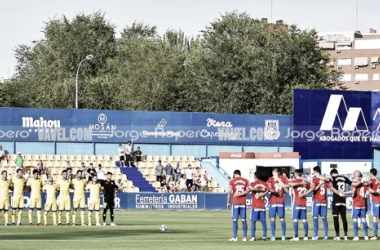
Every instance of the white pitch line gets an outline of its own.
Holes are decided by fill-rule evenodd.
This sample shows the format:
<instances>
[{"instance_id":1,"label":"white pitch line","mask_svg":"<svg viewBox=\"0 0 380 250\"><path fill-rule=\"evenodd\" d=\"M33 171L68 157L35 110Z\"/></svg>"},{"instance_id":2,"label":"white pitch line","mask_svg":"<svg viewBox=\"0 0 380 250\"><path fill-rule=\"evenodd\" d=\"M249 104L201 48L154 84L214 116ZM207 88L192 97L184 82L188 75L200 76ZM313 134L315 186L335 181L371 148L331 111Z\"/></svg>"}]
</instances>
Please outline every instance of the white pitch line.
<instances>
[{"instance_id":1,"label":"white pitch line","mask_svg":"<svg viewBox=\"0 0 380 250\"><path fill-rule=\"evenodd\" d=\"M166 240L162 239L152 240L140 240L136 239L134 240L117 240L117 242L142 242L140 241L147 242L221 242L221 240L208 240L210 239L204 240L172 240L168 239ZM36 239L2 239L1 242L23 242L27 241L32 242L87 242L84 240L54 240L42 239L44 240ZM97 240L91 239L87 241L96 242L113 242L116 240L115 239L107 241L108 240Z\"/></svg>"}]
</instances>

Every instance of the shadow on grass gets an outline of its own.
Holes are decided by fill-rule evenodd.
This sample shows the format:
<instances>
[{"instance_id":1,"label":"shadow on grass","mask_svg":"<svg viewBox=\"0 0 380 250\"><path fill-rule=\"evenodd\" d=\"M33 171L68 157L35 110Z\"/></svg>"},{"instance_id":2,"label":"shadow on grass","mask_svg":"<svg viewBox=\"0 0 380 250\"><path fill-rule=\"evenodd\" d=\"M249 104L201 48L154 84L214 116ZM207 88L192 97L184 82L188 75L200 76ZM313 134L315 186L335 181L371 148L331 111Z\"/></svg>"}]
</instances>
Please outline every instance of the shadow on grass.
<instances>
[{"instance_id":1,"label":"shadow on grass","mask_svg":"<svg viewBox=\"0 0 380 250\"><path fill-rule=\"evenodd\" d=\"M171 232L163 233L158 230L146 229L129 229L127 228L123 230L122 229L112 230L96 230L95 228L92 230L70 230L62 227L62 230L54 230L57 232L47 232L44 230L40 230L34 234L31 227L29 233L16 231L13 233L9 233L5 235L0 235L0 240L50 240L84 240L91 241L91 239L97 239L114 238L134 236L140 236L149 235L150 238L157 236L157 237L168 236L178 237L179 235L192 233L191 231L183 230L169 231Z\"/></svg>"}]
</instances>

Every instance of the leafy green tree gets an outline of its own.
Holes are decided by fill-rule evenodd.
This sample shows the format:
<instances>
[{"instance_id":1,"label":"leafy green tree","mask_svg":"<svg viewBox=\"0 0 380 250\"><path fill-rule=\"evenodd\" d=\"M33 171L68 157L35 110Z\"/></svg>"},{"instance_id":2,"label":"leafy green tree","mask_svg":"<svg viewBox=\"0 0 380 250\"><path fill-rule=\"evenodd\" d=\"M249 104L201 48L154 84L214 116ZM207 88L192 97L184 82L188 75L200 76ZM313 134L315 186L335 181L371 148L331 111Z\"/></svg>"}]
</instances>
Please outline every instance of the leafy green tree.
<instances>
[{"instance_id":1,"label":"leafy green tree","mask_svg":"<svg viewBox=\"0 0 380 250\"><path fill-rule=\"evenodd\" d=\"M17 72L12 81L3 84L4 106L73 108L75 103L75 75L79 62L91 53L95 58L82 64L79 76L79 108L103 109L182 111L232 113L265 114L292 114L292 92L293 88L324 89L342 88L339 81L340 73L329 66L330 59L329 55L317 47L317 31L300 30L297 26L269 25L253 18L245 13L227 13L212 22L195 38L188 37L180 30L167 30L162 36L158 34L156 26L136 21L122 30L120 38L115 38L115 27L107 21L102 13L98 12L91 15L79 14L70 21L65 17L48 21L43 29L44 39L35 41L30 45L21 45L16 48Z\"/></svg>"},{"instance_id":2,"label":"leafy green tree","mask_svg":"<svg viewBox=\"0 0 380 250\"><path fill-rule=\"evenodd\" d=\"M188 60L188 81L193 81L197 92L197 97L202 103L201 111L214 112L238 113L279 114L290 114L292 105L292 89L299 87L315 89L328 89L340 87L339 78L339 73L331 69L326 63L330 61L329 55L316 47L316 31L302 31L295 26L287 27L279 25L270 26L252 18L244 13L240 14L233 12L224 15L210 24L203 32L199 50L191 55Z\"/></svg>"},{"instance_id":3,"label":"leafy green tree","mask_svg":"<svg viewBox=\"0 0 380 250\"><path fill-rule=\"evenodd\" d=\"M54 107L71 108L75 106L75 76L78 63L89 54L95 55L94 59L83 64L80 71L80 80L79 92L83 90L88 78L97 76L105 65L108 59L114 57L116 52L115 47L116 40L115 37L114 26L108 22L99 11L91 15L78 14L73 20L69 20L64 16L60 19L53 19L48 21L43 29L44 38L38 41L34 41L31 46L25 45L18 46L15 51L17 61L16 74L13 80L10 84L6 84L5 89L13 90L15 86L19 86L13 94L17 96L5 104L12 106L31 107ZM81 105L81 98L79 99Z\"/></svg>"}]
</instances>

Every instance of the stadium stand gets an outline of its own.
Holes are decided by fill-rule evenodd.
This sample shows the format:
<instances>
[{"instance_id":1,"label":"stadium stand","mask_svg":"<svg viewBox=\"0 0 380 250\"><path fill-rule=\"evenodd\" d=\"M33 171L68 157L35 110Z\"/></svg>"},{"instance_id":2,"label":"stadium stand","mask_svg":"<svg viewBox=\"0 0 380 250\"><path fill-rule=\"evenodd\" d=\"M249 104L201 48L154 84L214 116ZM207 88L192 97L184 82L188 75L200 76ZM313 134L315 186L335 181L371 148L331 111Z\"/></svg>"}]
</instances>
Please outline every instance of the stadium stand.
<instances>
[{"instance_id":1,"label":"stadium stand","mask_svg":"<svg viewBox=\"0 0 380 250\"><path fill-rule=\"evenodd\" d=\"M24 175L30 168L34 168L39 160L42 160L48 170L47 172L53 176L55 181L63 169L67 166L69 160L73 175L79 170L82 162L88 167L90 163L94 163L95 169L98 164L102 164L105 172L112 171L115 180L121 179L122 185L122 190L126 192L156 192L160 190L161 186L156 180L154 168L158 160L161 160L165 166L168 161L177 162L181 165L181 173L184 173L190 163L194 167L199 167L202 175L206 173L209 180L209 192L224 192L227 190L218 184L217 180L213 178L213 172L207 173L200 163L194 156L166 155L148 155L142 158L143 161L138 162L137 168L120 168L119 156L115 155L112 157L108 155L67 155L35 154L31 155L27 153L24 157L24 167L23 169ZM5 160L0 162L0 168L3 170L7 170L9 175L14 174L16 169L15 161L17 154L12 154L8 163ZM172 182L168 185L176 183Z\"/></svg>"}]
</instances>

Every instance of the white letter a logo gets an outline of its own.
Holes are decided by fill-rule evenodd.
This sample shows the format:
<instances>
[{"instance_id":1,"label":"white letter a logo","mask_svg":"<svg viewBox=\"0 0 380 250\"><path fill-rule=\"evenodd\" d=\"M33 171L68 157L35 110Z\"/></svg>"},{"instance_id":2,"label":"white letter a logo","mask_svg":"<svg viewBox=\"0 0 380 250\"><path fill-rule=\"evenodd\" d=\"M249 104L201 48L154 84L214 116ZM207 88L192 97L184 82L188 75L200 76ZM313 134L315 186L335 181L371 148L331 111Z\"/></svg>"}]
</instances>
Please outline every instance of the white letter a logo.
<instances>
[{"instance_id":1,"label":"white letter a logo","mask_svg":"<svg viewBox=\"0 0 380 250\"><path fill-rule=\"evenodd\" d=\"M351 107L348 109L345 101L343 95L331 95L319 130L332 130L336 117L338 119L340 126L343 131L368 131L368 127L361 107ZM340 106L343 101L344 108L347 114L344 124L343 124L338 112ZM362 130L358 130L357 125L358 120L360 115L363 120L366 128Z\"/></svg>"}]
</instances>

